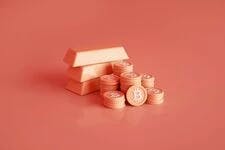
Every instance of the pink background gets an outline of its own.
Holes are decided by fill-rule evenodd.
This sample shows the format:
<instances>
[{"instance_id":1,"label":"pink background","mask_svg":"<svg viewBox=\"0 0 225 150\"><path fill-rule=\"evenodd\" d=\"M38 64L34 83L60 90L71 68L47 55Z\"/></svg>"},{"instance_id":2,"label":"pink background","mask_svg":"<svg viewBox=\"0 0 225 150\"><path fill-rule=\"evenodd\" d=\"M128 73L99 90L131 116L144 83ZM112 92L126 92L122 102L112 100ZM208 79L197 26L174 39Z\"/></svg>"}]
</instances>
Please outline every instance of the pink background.
<instances>
[{"instance_id":1,"label":"pink background","mask_svg":"<svg viewBox=\"0 0 225 150\"><path fill-rule=\"evenodd\" d=\"M136 0L65 0L61 1L55 0L0 0L0 65L1 69L0 76L0 150L68 150L91 149L155 149L186 149L225 150L225 73L224 69L225 59L225 0L219 0ZM107 47L113 45L124 45L132 61L135 65L135 70L139 72L149 72L156 76L157 86L163 88L166 92L165 104L158 106L145 105L141 107L127 107L121 111L106 109L100 104L101 100L97 93L81 97L69 92L64 89L66 81L65 71L67 66L61 61L68 47L76 48Z\"/></svg>"}]
</instances>

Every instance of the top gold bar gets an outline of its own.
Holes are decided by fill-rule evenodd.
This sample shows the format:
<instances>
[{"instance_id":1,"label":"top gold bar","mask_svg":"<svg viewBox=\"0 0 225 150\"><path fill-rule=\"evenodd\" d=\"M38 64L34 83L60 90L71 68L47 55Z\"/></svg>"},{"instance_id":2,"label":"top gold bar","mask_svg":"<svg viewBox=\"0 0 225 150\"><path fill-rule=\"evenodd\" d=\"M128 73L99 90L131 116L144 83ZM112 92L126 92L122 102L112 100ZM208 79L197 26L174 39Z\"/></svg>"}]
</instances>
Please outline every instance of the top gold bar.
<instances>
[{"instance_id":1,"label":"top gold bar","mask_svg":"<svg viewBox=\"0 0 225 150\"><path fill-rule=\"evenodd\" d=\"M73 67L77 67L82 66L95 64L108 62L122 60L129 59L129 58L124 48L122 47L114 47L110 48L106 48L89 50L75 50L71 48L68 49L64 58L63 61Z\"/></svg>"}]
</instances>

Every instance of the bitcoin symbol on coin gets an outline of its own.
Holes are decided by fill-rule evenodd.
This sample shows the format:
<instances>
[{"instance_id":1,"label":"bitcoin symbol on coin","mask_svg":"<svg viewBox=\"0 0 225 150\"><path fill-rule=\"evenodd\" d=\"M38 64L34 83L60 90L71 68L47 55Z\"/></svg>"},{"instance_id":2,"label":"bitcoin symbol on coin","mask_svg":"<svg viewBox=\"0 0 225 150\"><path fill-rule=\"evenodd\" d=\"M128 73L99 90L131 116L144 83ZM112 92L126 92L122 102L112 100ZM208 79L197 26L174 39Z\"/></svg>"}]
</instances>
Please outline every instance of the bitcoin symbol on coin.
<instances>
[{"instance_id":1,"label":"bitcoin symbol on coin","mask_svg":"<svg viewBox=\"0 0 225 150\"><path fill-rule=\"evenodd\" d=\"M139 101L140 101L144 98L143 97L142 93L140 89L135 89L133 92L134 96L134 100Z\"/></svg>"},{"instance_id":2,"label":"bitcoin symbol on coin","mask_svg":"<svg viewBox=\"0 0 225 150\"><path fill-rule=\"evenodd\" d=\"M118 97L121 95L119 94L114 92L110 94L110 97L114 97L112 98Z\"/></svg>"},{"instance_id":3,"label":"bitcoin symbol on coin","mask_svg":"<svg viewBox=\"0 0 225 150\"><path fill-rule=\"evenodd\" d=\"M156 93L160 93L160 90L156 89L153 89L153 92Z\"/></svg>"},{"instance_id":4,"label":"bitcoin symbol on coin","mask_svg":"<svg viewBox=\"0 0 225 150\"><path fill-rule=\"evenodd\" d=\"M148 92L154 93L158 94L156 93L160 93L160 90L155 88L146 88Z\"/></svg>"},{"instance_id":5,"label":"bitcoin symbol on coin","mask_svg":"<svg viewBox=\"0 0 225 150\"><path fill-rule=\"evenodd\" d=\"M137 77L137 74L133 73L129 73L128 76L129 78L133 78Z\"/></svg>"},{"instance_id":6,"label":"bitcoin symbol on coin","mask_svg":"<svg viewBox=\"0 0 225 150\"><path fill-rule=\"evenodd\" d=\"M151 76L147 74L144 74L143 77L147 79L150 78L151 78Z\"/></svg>"}]
</instances>

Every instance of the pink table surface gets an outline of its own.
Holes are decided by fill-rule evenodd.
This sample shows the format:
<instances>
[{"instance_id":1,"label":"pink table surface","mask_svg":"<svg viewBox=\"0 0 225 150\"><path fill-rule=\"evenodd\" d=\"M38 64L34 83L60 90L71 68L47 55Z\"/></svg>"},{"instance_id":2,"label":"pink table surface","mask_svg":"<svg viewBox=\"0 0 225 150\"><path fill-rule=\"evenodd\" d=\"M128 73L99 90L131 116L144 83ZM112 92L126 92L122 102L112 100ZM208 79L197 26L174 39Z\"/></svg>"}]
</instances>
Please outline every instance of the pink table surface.
<instances>
[{"instance_id":1,"label":"pink table surface","mask_svg":"<svg viewBox=\"0 0 225 150\"><path fill-rule=\"evenodd\" d=\"M0 4L0 65L1 69L0 76L0 150L69 150L92 149L141 149L156 149L184 149L225 150L225 145L225 66L225 0L188 0L184 1L176 0L148 0L144 1L124 0L65 0L61 1L49 0L2 0ZM103 107L97 92L86 96L78 96L64 89L67 80L65 73L67 66L61 61L68 47L76 48L107 47L113 45L124 45L133 63L137 72L149 72L156 76L156 86L164 89L166 93L165 103L159 106L146 105L139 107L127 107L122 110L111 110Z\"/></svg>"}]
</instances>

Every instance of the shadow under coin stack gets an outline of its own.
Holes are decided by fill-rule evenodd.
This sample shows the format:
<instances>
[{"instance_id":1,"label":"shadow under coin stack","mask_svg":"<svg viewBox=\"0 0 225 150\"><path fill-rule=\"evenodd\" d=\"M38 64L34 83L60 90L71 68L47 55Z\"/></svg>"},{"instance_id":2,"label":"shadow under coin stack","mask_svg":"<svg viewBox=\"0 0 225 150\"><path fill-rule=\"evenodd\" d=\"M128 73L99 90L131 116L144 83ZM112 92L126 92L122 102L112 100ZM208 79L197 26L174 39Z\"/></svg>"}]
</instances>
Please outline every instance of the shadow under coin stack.
<instances>
[{"instance_id":1,"label":"shadow under coin stack","mask_svg":"<svg viewBox=\"0 0 225 150\"><path fill-rule=\"evenodd\" d=\"M124 48L122 47L114 47L110 48L99 49L87 50L82 50L68 49L64 57L63 61L67 64L69 65L69 67L67 71L67 74L69 78L69 80L66 86L66 89L80 95L85 95L99 90L100 88L100 77L104 75L111 74L112 72L112 62L118 61L125 60L129 58ZM105 86L106 91L111 88L110 86ZM119 89L117 88L112 88L112 90ZM109 85L112 82L108 82ZM107 82L105 82L106 84L107 85Z\"/></svg>"}]
</instances>

